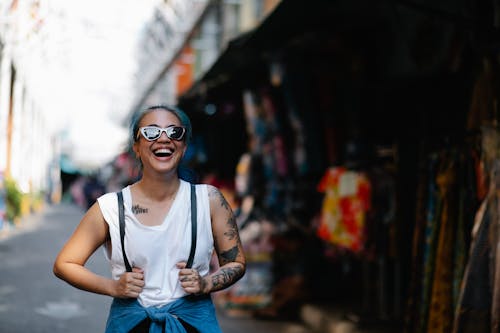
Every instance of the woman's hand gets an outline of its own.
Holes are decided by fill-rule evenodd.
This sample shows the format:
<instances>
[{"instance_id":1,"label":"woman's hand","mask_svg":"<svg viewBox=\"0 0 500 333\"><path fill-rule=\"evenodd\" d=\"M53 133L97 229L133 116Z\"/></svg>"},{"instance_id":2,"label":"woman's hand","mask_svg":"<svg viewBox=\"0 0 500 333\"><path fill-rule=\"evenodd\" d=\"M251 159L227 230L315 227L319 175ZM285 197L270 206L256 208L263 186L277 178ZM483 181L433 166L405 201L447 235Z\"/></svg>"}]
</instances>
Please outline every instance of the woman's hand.
<instances>
[{"instance_id":1,"label":"woman's hand","mask_svg":"<svg viewBox=\"0 0 500 333\"><path fill-rule=\"evenodd\" d=\"M206 285L206 281L202 278L197 270L190 268L191 269L186 268L186 262L180 262L175 265L180 269L179 274L179 280L183 289L190 294L201 294L205 293Z\"/></svg>"},{"instance_id":2,"label":"woman's hand","mask_svg":"<svg viewBox=\"0 0 500 333\"><path fill-rule=\"evenodd\" d=\"M120 276L120 280L116 281L115 292L113 296L119 298L137 298L142 291L145 284L144 281L144 273L142 269L134 267L131 272L126 272Z\"/></svg>"}]
</instances>

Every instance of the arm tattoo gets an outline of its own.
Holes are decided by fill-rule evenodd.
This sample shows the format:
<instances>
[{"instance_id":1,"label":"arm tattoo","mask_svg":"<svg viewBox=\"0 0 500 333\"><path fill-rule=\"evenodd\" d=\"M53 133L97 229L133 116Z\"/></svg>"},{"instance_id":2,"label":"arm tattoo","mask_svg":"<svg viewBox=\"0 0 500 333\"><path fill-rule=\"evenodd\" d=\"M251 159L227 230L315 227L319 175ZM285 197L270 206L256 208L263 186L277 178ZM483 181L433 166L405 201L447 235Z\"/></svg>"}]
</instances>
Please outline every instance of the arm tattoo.
<instances>
[{"instance_id":1,"label":"arm tattoo","mask_svg":"<svg viewBox=\"0 0 500 333\"><path fill-rule=\"evenodd\" d=\"M228 250L221 253L220 252L219 258L221 266L222 265L224 265L230 262L234 262L239 254L239 251L238 246L234 246L234 247Z\"/></svg>"},{"instance_id":2,"label":"arm tattoo","mask_svg":"<svg viewBox=\"0 0 500 333\"><path fill-rule=\"evenodd\" d=\"M230 207L228 203L220 191L214 187L211 187L209 192L209 196L215 196L219 198L220 204L223 207L227 210L230 210Z\"/></svg>"},{"instance_id":3,"label":"arm tattoo","mask_svg":"<svg viewBox=\"0 0 500 333\"><path fill-rule=\"evenodd\" d=\"M148 213L148 208L141 207L141 206L137 204L132 206L132 212L135 214L139 214Z\"/></svg>"},{"instance_id":4,"label":"arm tattoo","mask_svg":"<svg viewBox=\"0 0 500 333\"><path fill-rule=\"evenodd\" d=\"M213 287L212 291L220 290L225 288L236 282L243 274L243 269L239 267L231 267L229 268L224 268L219 271L212 276L212 281Z\"/></svg>"},{"instance_id":5,"label":"arm tattoo","mask_svg":"<svg viewBox=\"0 0 500 333\"><path fill-rule=\"evenodd\" d=\"M219 249L220 251L218 244L218 239L215 234L213 235L214 241L214 247L217 253L219 253Z\"/></svg>"},{"instance_id":6,"label":"arm tattoo","mask_svg":"<svg viewBox=\"0 0 500 333\"><path fill-rule=\"evenodd\" d=\"M235 217L229 205L223 196L218 189L214 187L209 187L209 195L213 198L218 199L220 206L226 210L227 214L225 213L227 220L225 224L223 233L224 239L223 243L226 243L223 247L227 249L226 245L227 246L234 246L227 250L221 248L221 244L219 244L219 240L216 234L213 235L214 239L214 245L217 255L218 253L219 264L222 266L228 263L233 262L241 255L240 250L241 242L239 237L238 230Z\"/></svg>"},{"instance_id":7,"label":"arm tattoo","mask_svg":"<svg viewBox=\"0 0 500 333\"><path fill-rule=\"evenodd\" d=\"M233 240L238 238L238 232L237 228L236 221L233 215L231 215L231 216L228 220L227 224L229 228L228 230L224 232L224 234L229 240Z\"/></svg>"}]
</instances>

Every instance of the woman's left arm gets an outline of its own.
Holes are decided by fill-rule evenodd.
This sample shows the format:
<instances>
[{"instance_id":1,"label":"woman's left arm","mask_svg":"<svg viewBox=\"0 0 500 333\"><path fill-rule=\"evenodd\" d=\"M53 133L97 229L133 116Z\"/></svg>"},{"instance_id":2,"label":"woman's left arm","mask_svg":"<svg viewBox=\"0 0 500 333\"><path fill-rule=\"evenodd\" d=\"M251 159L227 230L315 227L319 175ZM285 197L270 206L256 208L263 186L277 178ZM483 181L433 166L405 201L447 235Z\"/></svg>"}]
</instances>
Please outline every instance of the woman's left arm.
<instances>
[{"instance_id":1,"label":"woman's left arm","mask_svg":"<svg viewBox=\"0 0 500 333\"><path fill-rule=\"evenodd\" d=\"M215 250L218 258L219 265L219 269L204 279L207 285L205 286L204 291L212 292L226 288L233 284L243 276L246 268L246 261L233 211L221 192L216 187L208 185L208 188L211 216Z\"/></svg>"},{"instance_id":2,"label":"woman's left arm","mask_svg":"<svg viewBox=\"0 0 500 333\"><path fill-rule=\"evenodd\" d=\"M246 264L245 258L237 227L235 218L231 208L222 194L215 186L208 185L211 219L215 250L219 261L219 268L214 272L202 278L195 269L185 269L185 262L177 264L180 269L179 278L183 287L187 292L197 294L205 294L224 289L233 284L244 275Z\"/></svg>"}]
</instances>

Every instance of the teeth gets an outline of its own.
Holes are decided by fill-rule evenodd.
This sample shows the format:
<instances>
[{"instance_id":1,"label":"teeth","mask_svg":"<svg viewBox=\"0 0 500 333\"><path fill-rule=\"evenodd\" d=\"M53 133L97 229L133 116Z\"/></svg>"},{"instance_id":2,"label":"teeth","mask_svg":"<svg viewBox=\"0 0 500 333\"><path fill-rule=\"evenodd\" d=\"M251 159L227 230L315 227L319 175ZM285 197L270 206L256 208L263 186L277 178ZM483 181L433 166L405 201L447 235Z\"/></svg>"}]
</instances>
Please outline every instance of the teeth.
<instances>
[{"instance_id":1,"label":"teeth","mask_svg":"<svg viewBox=\"0 0 500 333\"><path fill-rule=\"evenodd\" d=\"M160 148L153 151L154 155L158 157L167 157L172 155L173 153L174 152L170 149L166 148Z\"/></svg>"},{"instance_id":2,"label":"teeth","mask_svg":"<svg viewBox=\"0 0 500 333\"><path fill-rule=\"evenodd\" d=\"M172 154L172 151L171 150L166 148L161 148L163 149L158 149L154 151L157 154Z\"/></svg>"}]
</instances>

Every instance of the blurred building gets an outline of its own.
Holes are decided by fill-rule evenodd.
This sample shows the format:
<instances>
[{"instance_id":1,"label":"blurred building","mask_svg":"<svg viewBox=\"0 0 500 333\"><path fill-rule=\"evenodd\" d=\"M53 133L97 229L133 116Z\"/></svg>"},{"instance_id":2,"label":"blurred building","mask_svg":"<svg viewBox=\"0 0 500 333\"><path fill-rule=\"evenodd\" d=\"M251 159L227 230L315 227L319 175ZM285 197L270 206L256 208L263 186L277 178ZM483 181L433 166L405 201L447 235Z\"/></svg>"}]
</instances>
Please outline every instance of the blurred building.
<instances>
[{"instance_id":1,"label":"blurred building","mask_svg":"<svg viewBox=\"0 0 500 333\"><path fill-rule=\"evenodd\" d=\"M137 54L139 71L137 75L137 92L131 113L144 106L161 102L175 104L179 96L187 90L195 80L199 79L216 60L226 47L231 39L254 28L273 8L280 1L274 0L234 0L222 1L200 0L166 0L158 2L150 21L145 24L137 49Z\"/></svg>"},{"instance_id":2,"label":"blurred building","mask_svg":"<svg viewBox=\"0 0 500 333\"><path fill-rule=\"evenodd\" d=\"M0 170L5 176L14 180L24 194L36 194L43 193L47 194L49 199L56 201L60 199L59 162L59 143L57 138L51 130L48 116L40 107L27 79L29 71L22 63L23 57L38 40L38 32L43 28L44 20L44 12L40 1L1 1L0 6Z\"/></svg>"},{"instance_id":3,"label":"blurred building","mask_svg":"<svg viewBox=\"0 0 500 333\"><path fill-rule=\"evenodd\" d=\"M340 315L359 326L382 325L384 332L497 332L500 324L500 260L498 256L498 177L500 137L498 103L500 8L496 1L339 1L317 0L305 2L290 1L205 1L171 56L147 65L157 73L141 84L131 114L144 106L163 102L177 104L189 113L194 123L193 165L200 165L200 173L234 195L235 211L251 266L243 282L228 292L224 307L252 311L257 316L272 318L298 312L299 304L310 303L342 309ZM172 0L158 5L159 10L174 5Z\"/></svg>"}]
</instances>

